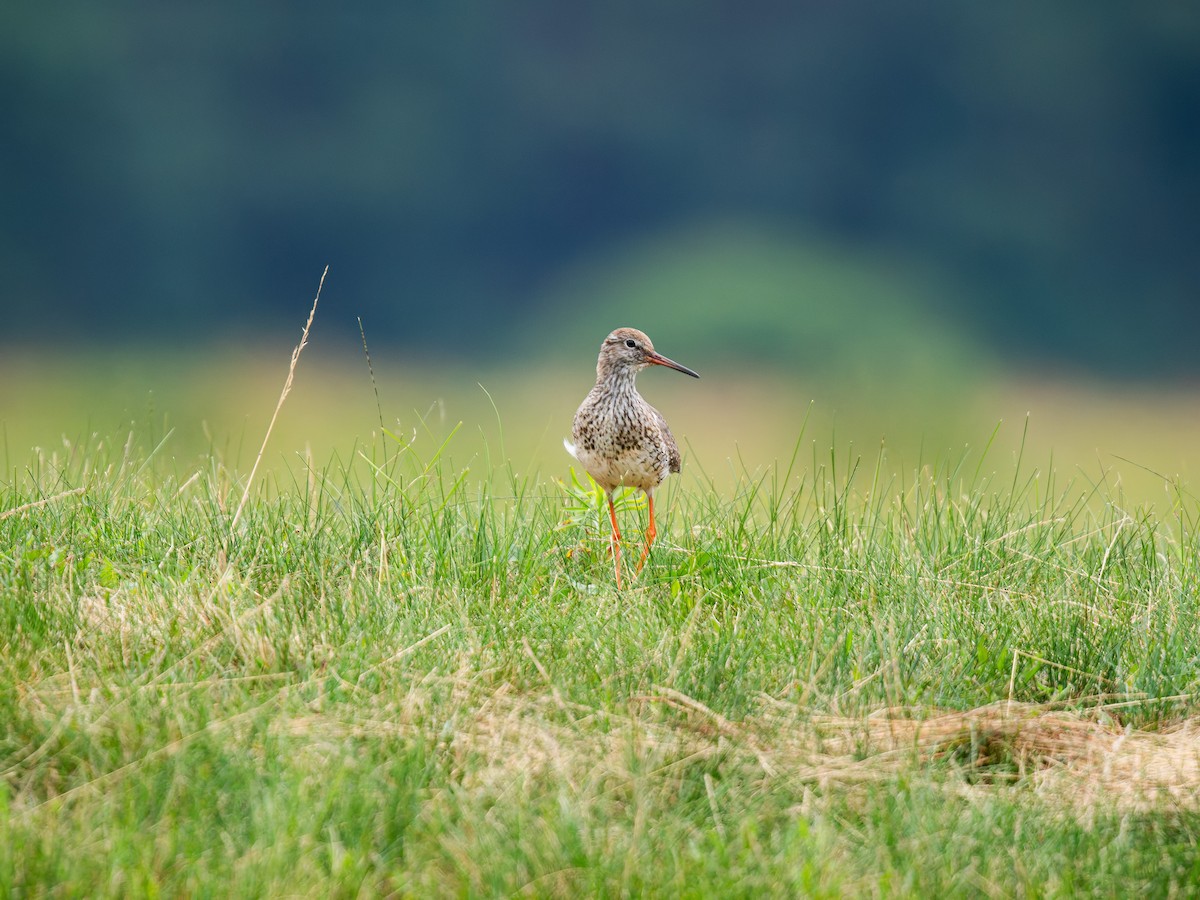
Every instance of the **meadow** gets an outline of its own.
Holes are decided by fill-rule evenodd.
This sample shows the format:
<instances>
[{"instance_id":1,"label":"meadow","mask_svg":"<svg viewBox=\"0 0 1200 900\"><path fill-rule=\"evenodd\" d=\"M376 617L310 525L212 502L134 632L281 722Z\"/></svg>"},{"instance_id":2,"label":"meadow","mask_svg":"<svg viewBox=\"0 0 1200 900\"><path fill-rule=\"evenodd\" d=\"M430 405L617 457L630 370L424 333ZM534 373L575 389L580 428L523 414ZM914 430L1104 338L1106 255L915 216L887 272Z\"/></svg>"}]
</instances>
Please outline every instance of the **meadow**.
<instances>
[{"instance_id":1,"label":"meadow","mask_svg":"<svg viewBox=\"0 0 1200 900\"><path fill-rule=\"evenodd\" d=\"M642 389L669 417L685 449L685 471L662 492L660 541L638 580L617 591L598 499L560 448L575 405L591 382L591 360L577 367L474 370L467 361L435 368L376 359L374 369L319 354L302 360L259 469L253 468L286 370L287 348L267 355L8 357L0 365L0 411L5 431L0 517L0 894L316 896L952 896L1188 894L1200 880L1197 625L1200 504L1189 487L1200 459L1195 391L1111 387L1024 375L930 393L838 389L789 377L703 370L699 384L643 375ZM628 497L620 512L634 541L645 509Z\"/></svg>"}]
</instances>

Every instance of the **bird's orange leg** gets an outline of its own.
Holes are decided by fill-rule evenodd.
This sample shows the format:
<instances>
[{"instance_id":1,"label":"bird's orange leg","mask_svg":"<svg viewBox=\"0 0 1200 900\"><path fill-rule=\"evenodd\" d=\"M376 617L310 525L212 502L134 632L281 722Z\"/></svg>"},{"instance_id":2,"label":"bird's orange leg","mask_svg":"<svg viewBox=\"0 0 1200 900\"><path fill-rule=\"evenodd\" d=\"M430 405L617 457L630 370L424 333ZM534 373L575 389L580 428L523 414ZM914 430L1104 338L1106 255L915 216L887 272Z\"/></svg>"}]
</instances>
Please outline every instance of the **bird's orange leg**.
<instances>
[{"instance_id":1,"label":"bird's orange leg","mask_svg":"<svg viewBox=\"0 0 1200 900\"><path fill-rule=\"evenodd\" d=\"M646 543L640 560L637 567L637 571L640 572L649 554L652 545L656 539L657 533L654 511L654 501L652 493L647 492L649 516L649 523L645 533Z\"/></svg>"},{"instance_id":2,"label":"bird's orange leg","mask_svg":"<svg viewBox=\"0 0 1200 900\"><path fill-rule=\"evenodd\" d=\"M615 509L611 492L607 496L610 513L610 517L612 528L612 533L610 537L610 548L613 556L615 568L616 585L619 590L622 586L621 582L620 563L620 545L621 537L615 513Z\"/></svg>"}]
</instances>

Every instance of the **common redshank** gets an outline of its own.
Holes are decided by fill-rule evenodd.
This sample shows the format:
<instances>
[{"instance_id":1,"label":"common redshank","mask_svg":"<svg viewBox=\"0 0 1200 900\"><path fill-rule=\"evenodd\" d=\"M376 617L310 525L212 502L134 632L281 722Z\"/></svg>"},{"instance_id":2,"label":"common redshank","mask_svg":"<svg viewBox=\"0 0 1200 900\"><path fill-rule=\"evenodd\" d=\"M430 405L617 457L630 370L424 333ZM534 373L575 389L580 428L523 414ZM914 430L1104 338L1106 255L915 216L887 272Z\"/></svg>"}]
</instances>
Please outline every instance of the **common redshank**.
<instances>
[{"instance_id":1,"label":"common redshank","mask_svg":"<svg viewBox=\"0 0 1200 900\"><path fill-rule=\"evenodd\" d=\"M640 488L647 495L649 522L645 535L645 546L636 571L641 570L656 536L654 492L668 475L680 472L681 458L677 444L663 416L642 398L635 386L635 374L651 365L665 366L699 379L696 372L656 352L649 337L635 328L617 328L603 341L598 358L596 383L575 413L571 442L564 439L566 450L579 461L604 492L609 506L612 531L610 540L615 567L617 588L621 587L620 536L612 494L619 485Z\"/></svg>"}]
</instances>

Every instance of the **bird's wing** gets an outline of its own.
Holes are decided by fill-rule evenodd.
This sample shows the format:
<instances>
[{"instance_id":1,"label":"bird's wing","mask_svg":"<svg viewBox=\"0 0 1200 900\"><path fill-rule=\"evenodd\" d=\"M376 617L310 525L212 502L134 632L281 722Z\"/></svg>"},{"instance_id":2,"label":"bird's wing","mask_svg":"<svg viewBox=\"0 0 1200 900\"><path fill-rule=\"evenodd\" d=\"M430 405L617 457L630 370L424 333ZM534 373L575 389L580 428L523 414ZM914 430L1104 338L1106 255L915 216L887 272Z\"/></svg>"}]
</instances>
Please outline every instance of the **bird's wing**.
<instances>
[{"instance_id":1,"label":"bird's wing","mask_svg":"<svg viewBox=\"0 0 1200 900\"><path fill-rule=\"evenodd\" d=\"M677 474L681 471L681 455L677 444L664 417L655 407L650 407L651 412L653 413L665 443L668 455L669 472Z\"/></svg>"},{"instance_id":2,"label":"bird's wing","mask_svg":"<svg viewBox=\"0 0 1200 900\"><path fill-rule=\"evenodd\" d=\"M575 445L571 443L568 439L564 437L563 442L564 447L571 456L578 459Z\"/></svg>"}]
</instances>

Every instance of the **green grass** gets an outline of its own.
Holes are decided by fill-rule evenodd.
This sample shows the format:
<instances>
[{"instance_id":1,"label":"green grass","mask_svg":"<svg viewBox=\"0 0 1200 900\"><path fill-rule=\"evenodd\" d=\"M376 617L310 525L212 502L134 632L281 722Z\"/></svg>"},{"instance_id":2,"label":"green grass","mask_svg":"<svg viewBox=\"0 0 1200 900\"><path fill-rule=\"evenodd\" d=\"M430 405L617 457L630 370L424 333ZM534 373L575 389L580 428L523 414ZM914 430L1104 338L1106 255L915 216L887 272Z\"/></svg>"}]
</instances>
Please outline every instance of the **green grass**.
<instances>
[{"instance_id":1,"label":"green grass","mask_svg":"<svg viewBox=\"0 0 1200 900\"><path fill-rule=\"evenodd\" d=\"M410 440L371 442L317 467L261 476L234 527L246 477L213 453L186 464L171 460L157 434L113 442L95 437L9 465L0 497L0 895L609 896L906 896L1185 893L1200 879L1196 756L1180 731L1200 702L1198 502L1179 487L1151 511L1128 506L1112 484L1060 483L1027 463L995 467L983 453L941 458L894 479L886 460L859 463L847 454L810 454L740 475L732 488L676 481L662 495L659 545L636 583L616 591L596 500L483 459L472 473L448 462L457 439L434 427ZM636 540L640 509L624 510L626 537Z\"/></svg>"}]
</instances>

